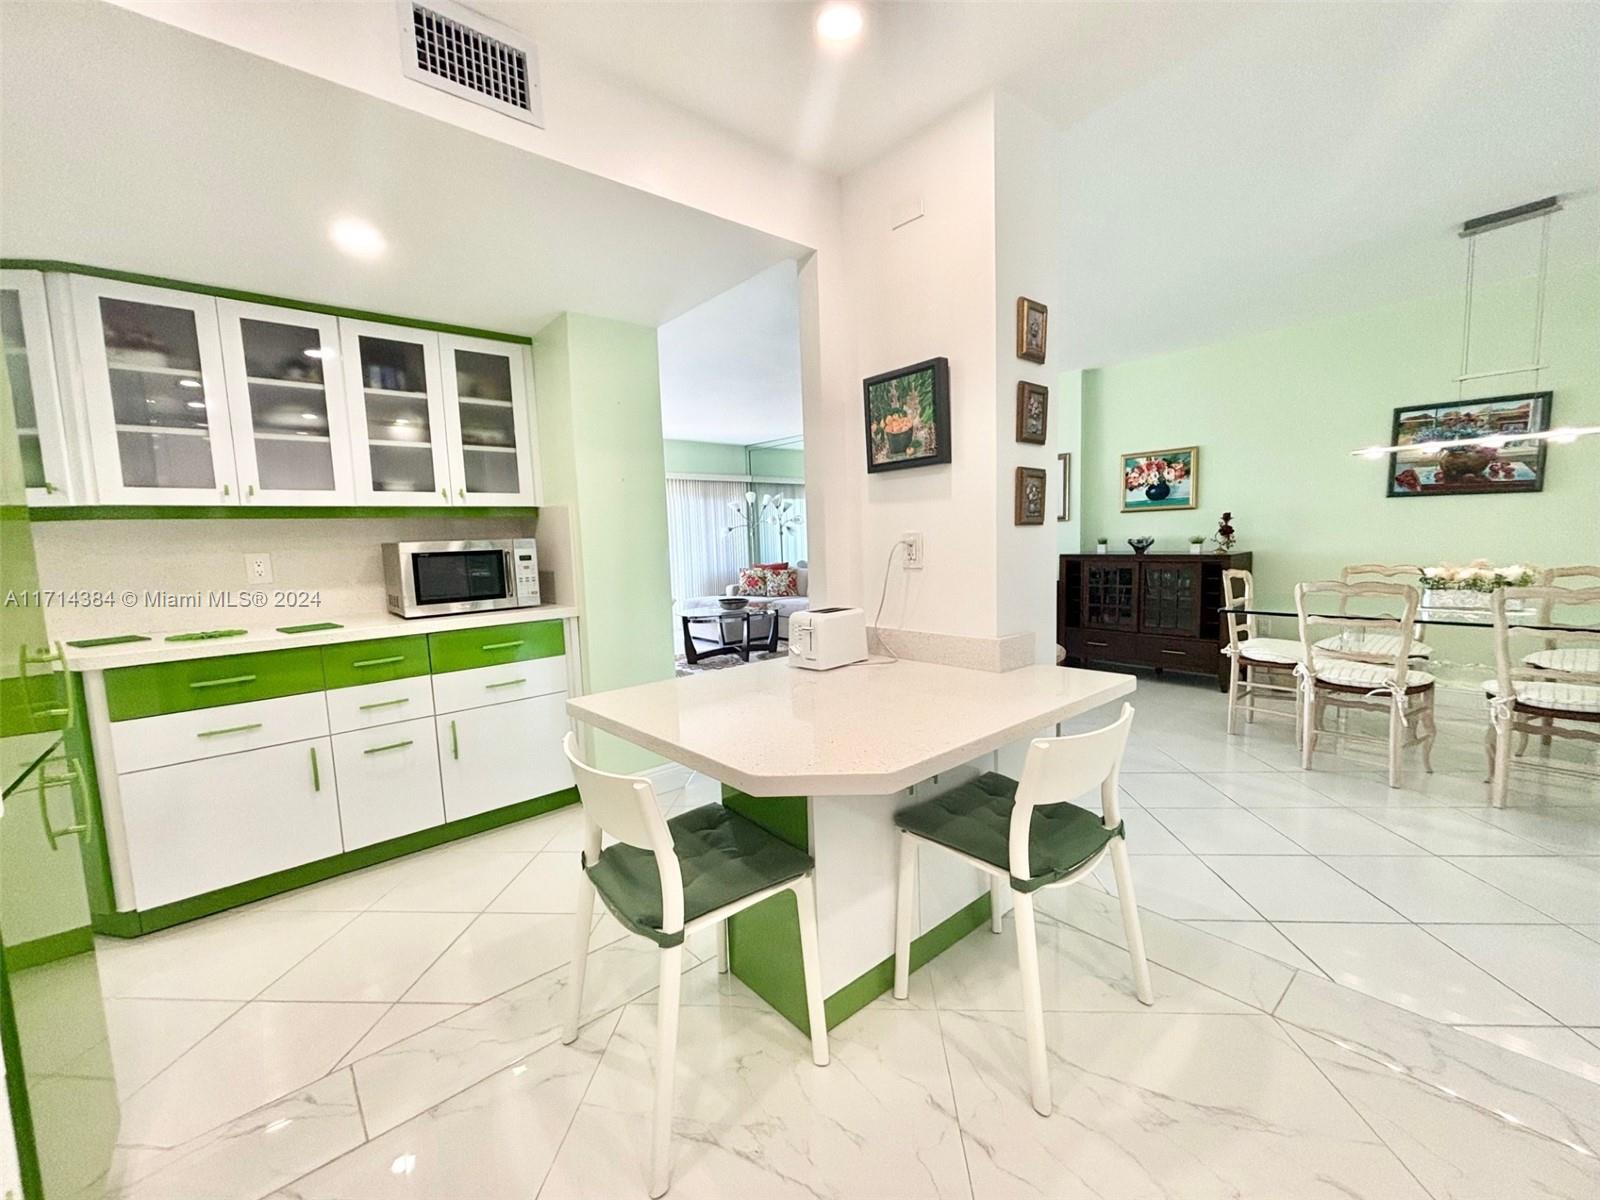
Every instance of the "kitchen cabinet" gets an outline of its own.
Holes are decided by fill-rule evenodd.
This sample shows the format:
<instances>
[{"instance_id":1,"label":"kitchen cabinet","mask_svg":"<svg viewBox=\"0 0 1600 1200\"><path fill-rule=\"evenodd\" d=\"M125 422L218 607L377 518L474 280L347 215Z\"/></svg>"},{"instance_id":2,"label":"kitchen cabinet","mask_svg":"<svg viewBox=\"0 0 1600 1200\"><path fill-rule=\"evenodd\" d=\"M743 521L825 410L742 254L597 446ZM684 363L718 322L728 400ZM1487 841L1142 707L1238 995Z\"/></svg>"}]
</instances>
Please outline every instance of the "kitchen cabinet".
<instances>
[{"instance_id":1,"label":"kitchen cabinet","mask_svg":"<svg viewBox=\"0 0 1600 1200\"><path fill-rule=\"evenodd\" d=\"M72 316L82 374L83 396L96 501L107 504L230 504L238 502L233 436L215 299L163 288L74 275L71 282Z\"/></svg>"},{"instance_id":2,"label":"kitchen cabinet","mask_svg":"<svg viewBox=\"0 0 1600 1200\"><path fill-rule=\"evenodd\" d=\"M444 384L452 498L455 503L470 505L512 505L536 503L527 361L523 347L491 340L441 335L440 353Z\"/></svg>"},{"instance_id":3,"label":"kitchen cabinet","mask_svg":"<svg viewBox=\"0 0 1600 1200\"><path fill-rule=\"evenodd\" d=\"M448 429L437 333L353 320L340 320L342 352L351 425L355 439L354 471L357 502L366 505L444 506L451 504Z\"/></svg>"},{"instance_id":4,"label":"kitchen cabinet","mask_svg":"<svg viewBox=\"0 0 1600 1200\"><path fill-rule=\"evenodd\" d=\"M241 503L248 504L323 505L352 504L355 497L349 415L344 393L344 373L338 369L339 333L336 317L220 298L216 303L221 332L227 394Z\"/></svg>"},{"instance_id":5,"label":"kitchen cabinet","mask_svg":"<svg viewBox=\"0 0 1600 1200\"><path fill-rule=\"evenodd\" d=\"M435 717L446 820L455 820L574 786L570 765L559 747L571 727L566 712L566 692L559 692L464 710Z\"/></svg>"},{"instance_id":6,"label":"kitchen cabinet","mask_svg":"<svg viewBox=\"0 0 1600 1200\"><path fill-rule=\"evenodd\" d=\"M344 847L347 851L440 824L445 820L434 722L429 716L375 728L336 734L333 741L340 818Z\"/></svg>"},{"instance_id":7,"label":"kitchen cabinet","mask_svg":"<svg viewBox=\"0 0 1600 1200\"><path fill-rule=\"evenodd\" d=\"M75 490L70 472L65 423L54 359L54 350L43 275L32 271L4 270L0 272L0 336L20 452L26 503L34 506L72 503Z\"/></svg>"}]
</instances>

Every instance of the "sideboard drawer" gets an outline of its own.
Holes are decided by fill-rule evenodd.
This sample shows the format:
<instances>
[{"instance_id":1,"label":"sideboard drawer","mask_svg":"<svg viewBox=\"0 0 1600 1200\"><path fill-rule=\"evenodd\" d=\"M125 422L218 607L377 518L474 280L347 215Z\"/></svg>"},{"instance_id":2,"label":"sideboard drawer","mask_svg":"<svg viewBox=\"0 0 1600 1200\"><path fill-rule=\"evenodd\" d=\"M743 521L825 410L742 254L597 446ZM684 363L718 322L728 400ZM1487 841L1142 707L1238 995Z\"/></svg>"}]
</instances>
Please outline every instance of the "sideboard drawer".
<instances>
[{"instance_id":1,"label":"sideboard drawer","mask_svg":"<svg viewBox=\"0 0 1600 1200\"><path fill-rule=\"evenodd\" d=\"M519 662L562 657L565 652L563 624L557 619L516 624L457 630L428 635L431 670L435 675Z\"/></svg>"},{"instance_id":2,"label":"sideboard drawer","mask_svg":"<svg viewBox=\"0 0 1600 1200\"><path fill-rule=\"evenodd\" d=\"M567 691L567 664L564 656L452 672L431 677L435 711L440 714Z\"/></svg>"},{"instance_id":3,"label":"sideboard drawer","mask_svg":"<svg viewBox=\"0 0 1600 1200\"><path fill-rule=\"evenodd\" d=\"M327 707L320 692L115 722L110 727L117 772L123 774L177 763L207 759L289 742L325 736L329 732Z\"/></svg>"},{"instance_id":4,"label":"sideboard drawer","mask_svg":"<svg viewBox=\"0 0 1600 1200\"><path fill-rule=\"evenodd\" d=\"M434 711L433 692L429 676L421 675L387 682L340 688L328 691L326 697L329 725L334 734L366 729L432 715Z\"/></svg>"},{"instance_id":5,"label":"sideboard drawer","mask_svg":"<svg viewBox=\"0 0 1600 1200\"><path fill-rule=\"evenodd\" d=\"M1194 639L1147 637L1142 639L1148 647L1146 661L1156 667L1170 667L1171 669L1212 673L1217 671L1220 648L1217 644Z\"/></svg>"},{"instance_id":6,"label":"sideboard drawer","mask_svg":"<svg viewBox=\"0 0 1600 1200\"><path fill-rule=\"evenodd\" d=\"M313 646L285 650L184 660L108 670L104 672L109 718L115 722L322 691L324 687L322 652Z\"/></svg>"}]
</instances>

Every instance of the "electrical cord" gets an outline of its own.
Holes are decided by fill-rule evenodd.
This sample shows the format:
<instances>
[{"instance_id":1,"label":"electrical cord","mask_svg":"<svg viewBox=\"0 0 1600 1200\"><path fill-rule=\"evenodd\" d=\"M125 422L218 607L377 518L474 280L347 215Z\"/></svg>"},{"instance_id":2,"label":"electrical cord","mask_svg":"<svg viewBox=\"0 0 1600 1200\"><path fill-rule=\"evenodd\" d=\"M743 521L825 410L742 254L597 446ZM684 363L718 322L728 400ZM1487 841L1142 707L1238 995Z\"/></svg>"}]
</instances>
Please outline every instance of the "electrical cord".
<instances>
[{"instance_id":1,"label":"electrical cord","mask_svg":"<svg viewBox=\"0 0 1600 1200\"><path fill-rule=\"evenodd\" d=\"M879 603L872 624L873 629L879 629L881 616L886 599L887 585L896 551L909 545L908 539L902 537L896 540L890 547L886 561ZM888 646L887 642L880 633L880 643L889 662L899 662L898 658ZM868 665L885 665L885 658L869 658Z\"/></svg>"}]
</instances>

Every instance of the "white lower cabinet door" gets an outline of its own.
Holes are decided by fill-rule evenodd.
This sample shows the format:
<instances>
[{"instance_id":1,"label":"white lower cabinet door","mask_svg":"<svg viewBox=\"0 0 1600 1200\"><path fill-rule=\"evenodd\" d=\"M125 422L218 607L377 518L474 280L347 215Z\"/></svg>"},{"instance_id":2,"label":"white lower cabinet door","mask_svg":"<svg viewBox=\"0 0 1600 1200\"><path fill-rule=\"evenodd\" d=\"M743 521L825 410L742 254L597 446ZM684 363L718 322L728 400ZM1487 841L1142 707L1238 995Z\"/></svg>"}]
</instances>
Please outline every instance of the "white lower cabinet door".
<instances>
[{"instance_id":1,"label":"white lower cabinet door","mask_svg":"<svg viewBox=\"0 0 1600 1200\"><path fill-rule=\"evenodd\" d=\"M324 737L120 775L118 779L136 907L148 909L341 853L342 848L331 741Z\"/></svg>"},{"instance_id":2,"label":"white lower cabinet door","mask_svg":"<svg viewBox=\"0 0 1600 1200\"><path fill-rule=\"evenodd\" d=\"M426 717L370 729L337 734L333 740L340 817L346 851L441 824L444 820L438 752L433 718Z\"/></svg>"},{"instance_id":3,"label":"white lower cabinet door","mask_svg":"<svg viewBox=\"0 0 1600 1200\"><path fill-rule=\"evenodd\" d=\"M565 692L436 716L446 818L451 821L572 787L573 777L561 743L570 726L565 709Z\"/></svg>"}]
</instances>

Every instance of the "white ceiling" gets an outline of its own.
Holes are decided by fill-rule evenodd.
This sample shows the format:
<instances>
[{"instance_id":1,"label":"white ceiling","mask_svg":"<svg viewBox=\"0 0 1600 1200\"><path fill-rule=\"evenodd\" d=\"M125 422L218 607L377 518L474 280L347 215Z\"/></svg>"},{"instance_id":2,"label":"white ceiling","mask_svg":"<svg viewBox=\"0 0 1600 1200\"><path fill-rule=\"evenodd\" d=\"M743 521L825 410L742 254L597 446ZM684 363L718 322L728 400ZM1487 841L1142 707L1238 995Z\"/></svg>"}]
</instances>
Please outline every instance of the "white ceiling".
<instances>
[{"instance_id":1,"label":"white ceiling","mask_svg":"<svg viewBox=\"0 0 1600 1200\"><path fill-rule=\"evenodd\" d=\"M664 437L675 439L748 445L800 436L802 429L802 411L798 285L794 262L782 262L662 326L658 333Z\"/></svg>"},{"instance_id":2,"label":"white ceiling","mask_svg":"<svg viewBox=\"0 0 1600 1200\"><path fill-rule=\"evenodd\" d=\"M564 309L657 326L773 264L803 253L799 246L544 159L108 5L4 2L5 38L0 48L0 136L6 158L0 180L0 254L67 260L490 329L531 333ZM333 250L326 233L330 220L346 212L370 219L387 237L390 252L376 263L360 263Z\"/></svg>"}]
</instances>

